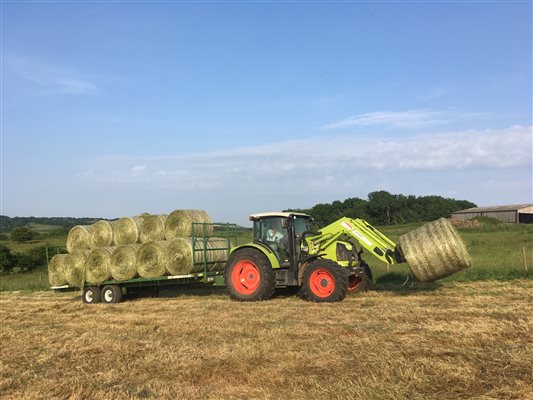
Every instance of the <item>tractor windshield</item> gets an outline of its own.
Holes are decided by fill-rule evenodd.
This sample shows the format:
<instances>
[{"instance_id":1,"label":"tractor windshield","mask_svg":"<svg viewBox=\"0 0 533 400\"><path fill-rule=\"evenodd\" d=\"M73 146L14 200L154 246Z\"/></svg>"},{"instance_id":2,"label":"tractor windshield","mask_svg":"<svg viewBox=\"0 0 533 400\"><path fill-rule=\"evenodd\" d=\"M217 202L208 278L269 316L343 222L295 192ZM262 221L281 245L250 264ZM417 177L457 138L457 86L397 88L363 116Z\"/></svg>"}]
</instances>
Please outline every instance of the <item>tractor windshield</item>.
<instances>
[{"instance_id":1,"label":"tractor windshield","mask_svg":"<svg viewBox=\"0 0 533 400\"><path fill-rule=\"evenodd\" d=\"M308 231L311 229L309 225L309 218L296 217L294 220L294 226L295 234L296 238L301 238L304 232Z\"/></svg>"}]
</instances>

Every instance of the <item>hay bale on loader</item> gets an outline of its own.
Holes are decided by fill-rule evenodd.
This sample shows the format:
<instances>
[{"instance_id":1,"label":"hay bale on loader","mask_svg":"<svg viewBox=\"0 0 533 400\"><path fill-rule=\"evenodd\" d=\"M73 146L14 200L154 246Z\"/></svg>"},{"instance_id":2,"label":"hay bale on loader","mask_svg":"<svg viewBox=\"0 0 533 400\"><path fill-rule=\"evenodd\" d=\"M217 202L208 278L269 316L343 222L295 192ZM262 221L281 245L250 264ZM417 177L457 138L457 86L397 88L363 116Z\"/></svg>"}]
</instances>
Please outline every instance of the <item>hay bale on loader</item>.
<instances>
[{"instance_id":1,"label":"hay bale on loader","mask_svg":"<svg viewBox=\"0 0 533 400\"><path fill-rule=\"evenodd\" d=\"M453 274L454 273L471 266L472 262L465 245L458 233L449 221L445 217L438 220L427 224L401 236L399 240L400 248L408 264L411 271L418 280L422 282L430 282Z\"/></svg>"},{"instance_id":2,"label":"hay bale on loader","mask_svg":"<svg viewBox=\"0 0 533 400\"><path fill-rule=\"evenodd\" d=\"M128 217L120 218L116 223L114 229L114 241L116 245L124 245L129 244L136 243L140 241L140 233L144 217L138 216L136 217Z\"/></svg>"},{"instance_id":3,"label":"hay bale on loader","mask_svg":"<svg viewBox=\"0 0 533 400\"><path fill-rule=\"evenodd\" d=\"M56 254L51 259L48 264L48 274L49 282L51 286L59 286L63 285L67 283L65 276L65 272L64 261L67 254Z\"/></svg>"},{"instance_id":4,"label":"hay bale on loader","mask_svg":"<svg viewBox=\"0 0 533 400\"><path fill-rule=\"evenodd\" d=\"M64 276L68 283L73 286L80 287L84 284L85 280L85 264L87 257L90 252L85 250L76 250L66 255L63 262L64 268Z\"/></svg>"},{"instance_id":5,"label":"hay bale on loader","mask_svg":"<svg viewBox=\"0 0 533 400\"><path fill-rule=\"evenodd\" d=\"M92 250L88 255L85 262L85 278L88 283L93 284L100 284L107 280L111 279L110 263L111 257L115 248L113 247L105 247Z\"/></svg>"},{"instance_id":6,"label":"hay bale on loader","mask_svg":"<svg viewBox=\"0 0 533 400\"><path fill-rule=\"evenodd\" d=\"M114 229L116 222L112 221L100 220L93 225L90 233L91 247L94 248L109 247L113 245L114 241Z\"/></svg>"},{"instance_id":7,"label":"hay bale on loader","mask_svg":"<svg viewBox=\"0 0 533 400\"><path fill-rule=\"evenodd\" d=\"M167 217L166 213L159 215L151 215L144 217L140 232L140 239L141 243L145 243L157 241L161 241L165 239L165 224Z\"/></svg>"},{"instance_id":8,"label":"hay bale on loader","mask_svg":"<svg viewBox=\"0 0 533 400\"><path fill-rule=\"evenodd\" d=\"M205 231L205 236L210 236L213 232L213 225L195 225L193 233L192 224L193 222L200 223L212 224L212 220L205 210L175 210L169 214L166 220L165 227L165 236L167 240L183 237L200 236L204 236L204 229Z\"/></svg>"},{"instance_id":9,"label":"hay bale on loader","mask_svg":"<svg viewBox=\"0 0 533 400\"><path fill-rule=\"evenodd\" d=\"M123 281L135 278L137 276L137 267L136 260L138 251L142 244L128 244L116 247L111 257L110 264L110 269L113 279L119 281Z\"/></svg>"},{"instance_id":10,"label":"hay bale on loader","mask_svg":"<svg viewBox=\"0 0 533 400\"><path fill-rule=\"evenodd\" d=\"M219 271L223 269L228 256L227 251L228 243L226 239L220 238L208 238L206 242L206 251L204 256L204 251L200 251L196 252L195 259L193 260L192 238L177 238L170 241L166 248L168 260L167 269L170 274L177 275L188 274L192 272L202 272L204 259L210 262L207 266L209 271ZM195 239L195 249L204 249L204 239Z\"/></svg>"},{"instance_id":11,"label":"hay bale on loader","mask_svg":"<svg viewBox=\"0 0 533 400\"><path fill-rule=\"evenodd\" d=\"M77 225L72 228L69 232L67 238L66 246L69 253L78 250L90 250L92 246L91 243L91 235L92 225Z\"/></svg>"},{"instance_id":12,"label":"hay bale on loader","mask_svg":"<svg viewBox=\"0 0 533 400\"><path fill-rule=\"evenodd\" d=\"M137 265L137 271L140 276L144 278L157 278L167 274L167 266L169 263L168 254L166 250L169 243L168 241L155 241L142 244L137 253L137 257L136 261Z\"/></svg>"}]
</instances>

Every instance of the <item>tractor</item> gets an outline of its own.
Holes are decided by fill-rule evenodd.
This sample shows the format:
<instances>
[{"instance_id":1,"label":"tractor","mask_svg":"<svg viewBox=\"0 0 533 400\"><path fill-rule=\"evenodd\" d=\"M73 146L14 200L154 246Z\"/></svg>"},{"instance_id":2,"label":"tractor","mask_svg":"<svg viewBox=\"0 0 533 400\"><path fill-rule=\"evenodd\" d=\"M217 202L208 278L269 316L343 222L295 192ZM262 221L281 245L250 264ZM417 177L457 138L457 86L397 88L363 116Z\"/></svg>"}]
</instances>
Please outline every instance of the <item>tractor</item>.
<instances>
[{"instance_id":1,"label":"tractor","mask_svg":"<svg viewBox=\"0 0 533 400\"><path fill-rule=\"evenodd\" d=\"M224 278L228 293L232 299L240 301L256 301L269 299L277 288L297 288L300 296L307 300L317 302L334 302L344 299L348 291L363 291L372 279L371 269L363 259L364 249L385 263L392 264L405 262L399 247L384 235L367 222L361 219L342 218L314 232L311 227L314 218L306 214L294 212L271 212L250 215L250 219L253 223L253 242L232 248L224 272Z\"/></svg>"}]
</instances>

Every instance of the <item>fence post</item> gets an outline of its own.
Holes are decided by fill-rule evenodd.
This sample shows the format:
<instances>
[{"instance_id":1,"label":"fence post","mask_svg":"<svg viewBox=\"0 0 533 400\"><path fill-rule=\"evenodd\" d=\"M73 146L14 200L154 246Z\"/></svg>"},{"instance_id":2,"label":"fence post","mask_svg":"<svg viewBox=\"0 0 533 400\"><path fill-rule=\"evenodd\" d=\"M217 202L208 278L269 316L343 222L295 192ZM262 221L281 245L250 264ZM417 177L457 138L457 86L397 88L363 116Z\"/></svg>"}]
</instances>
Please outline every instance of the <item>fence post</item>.
<instances>
[{"instance_id":1,"label":"fence post","mask_svg":"<svg viewBox=\"0 0 533 400\"><path fill-rule=\"evenodd\" d=\"M524 246L522 246L522 254L523 258L524 270L526 272L528 271L527 260L526 254L526 250Z\"/></svg>"}]
</instances>

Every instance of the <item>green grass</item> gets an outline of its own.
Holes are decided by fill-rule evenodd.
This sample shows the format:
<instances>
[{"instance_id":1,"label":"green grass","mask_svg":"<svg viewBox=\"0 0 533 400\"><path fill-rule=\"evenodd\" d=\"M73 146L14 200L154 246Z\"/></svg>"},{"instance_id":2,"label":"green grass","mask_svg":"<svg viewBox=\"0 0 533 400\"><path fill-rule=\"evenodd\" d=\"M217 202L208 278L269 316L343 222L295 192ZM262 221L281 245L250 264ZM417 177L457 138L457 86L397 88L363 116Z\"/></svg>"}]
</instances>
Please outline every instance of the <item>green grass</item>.
<instances>
[{"instance_id":1,"label":"green grass","mask_svg":"<svg viewBox=\"0 0 533 400\"><path fill-rule=\"evenodd\" d=\"M32 240L28 242L22 243L17 242L13 241L6 241L0 242L8 247L14 252L22 253L27 251L35 247L45 246L48 245L49 247L54 246L59 246L61 247L66 246L66 236L60 237L54 237L36 240Z\"/></svg>"},{"instance_id":2,"label":"green grass","mask_svg":"<svg viewBox=\"0 0 533 400\"><path fill-rule=\"evenodd\" d=\"M63 229L63 227L59 225L52 225L36 223L28 223L27 222L26 227L31 230L37 232L41 234L44 234Z\"/></svg>"},{"instance_id":3,"label":"green grass","mask_svg":"<svg viewBox=\"0 0 533 400\"><path fill-rule=\"evenodd\" d=\"M47 268L40 268L29 273L7 274L0 274L0 291L35 291L48 290L50 286L48 279Z\"/></svg>"},{"instance_id":4,"label":"green grass","mask_svg":"<svg viewBox=\"0 0 533 400\"><path fill-rule=\"evenodd\" d=\"M495 224L491 223L472 228L457 228L465 243L473 261L473 266L444 279L441 281L470 281L494 279L499 280L508 280L524 278L533 279L533 225L503 224ZM368 255L366 260L371 266L374 273L374 279L383 282L388 281L397 283L402 275L406 277L409 271L407 265L403 264L389 267ZM399 236L424 224L419 223L399 226L379 227L378 229L397 243ZM525 249L528 272L524 270L523 249ZM395 275L389 275L392 271Z\"/></svg>"}]
</instances>

